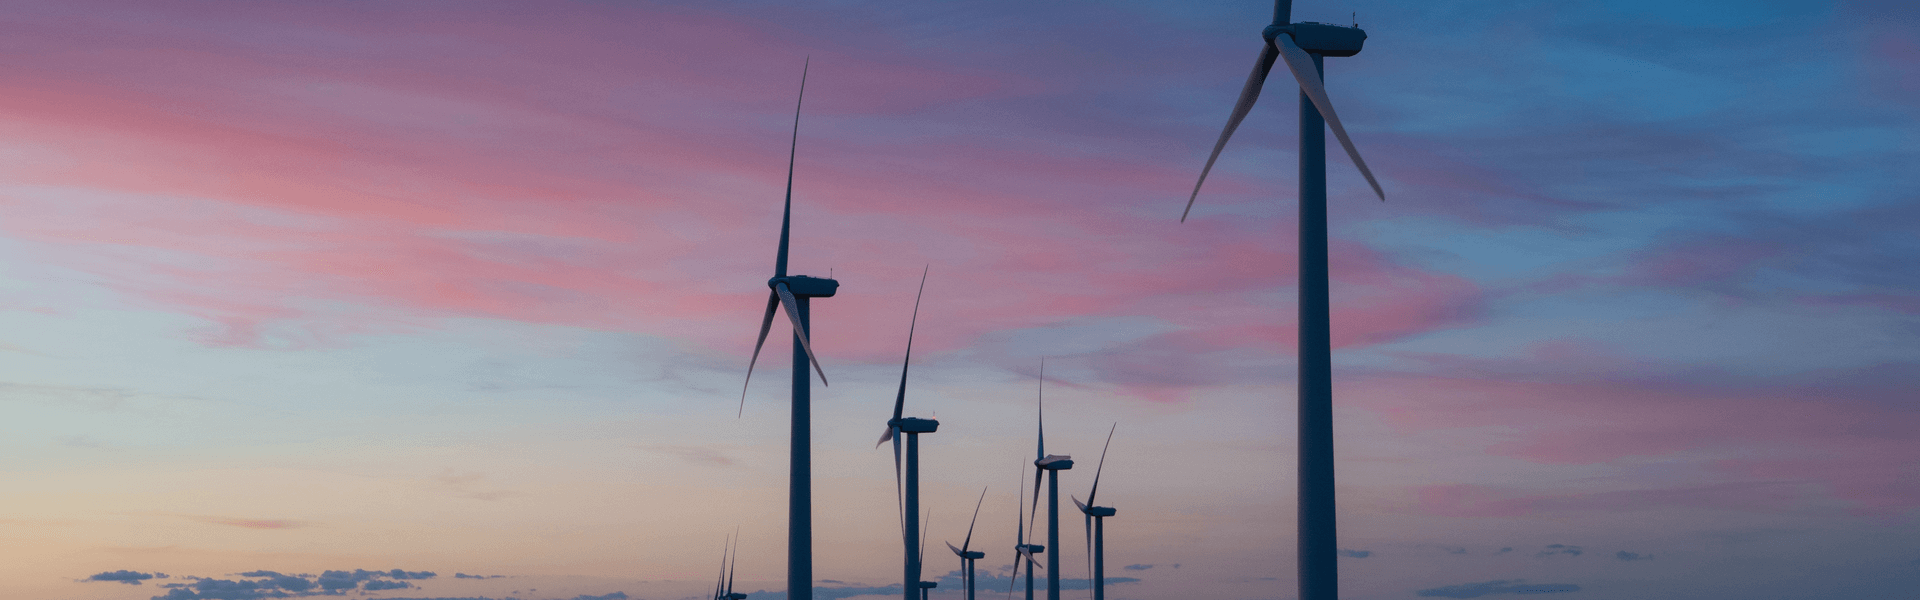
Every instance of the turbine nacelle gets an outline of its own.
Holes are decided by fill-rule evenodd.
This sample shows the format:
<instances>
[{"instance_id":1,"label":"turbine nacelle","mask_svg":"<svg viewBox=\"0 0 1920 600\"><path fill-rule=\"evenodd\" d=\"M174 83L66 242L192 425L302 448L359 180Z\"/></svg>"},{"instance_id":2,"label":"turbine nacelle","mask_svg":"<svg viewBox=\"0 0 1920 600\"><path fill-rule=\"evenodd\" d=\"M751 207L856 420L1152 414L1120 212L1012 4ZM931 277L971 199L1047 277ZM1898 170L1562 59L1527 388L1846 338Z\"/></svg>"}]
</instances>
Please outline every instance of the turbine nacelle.
<instances>
[{"instance_id":1,"label":"turbine nacelle","mask_svg":"<svg viewBox=\"0 0 1920 600\"><path fill-rule=\"evenodd\" d=\"M917 583L920 589L930 589L937 588L938 583L933 581L922 581Z\"/></svg>"},{"instance_id":2,"label":"turbine nacelle","mask_svg":"<svg viewBox=\"0 0 1920 600\"><path fill-rule=\"evenodd\" d=\"M748 594L742 593L731 593L723 596L729 600L745 600L748 596Z\"/></svg>"},{"instance_id":3,"label":"turbine nacelle","mask_svg":"<svg viewBox=\"0 0 1920 600\"><path fill-rule=\"evenodd\" d=\"M1047 455L1046 457L1039 459L1034 462L1035 466L1043 470L1049 470L1053 471L1064 470L1070 470L1074 463L1069 455Z\"/></svg>"},{"instance_id":4,"label":"turbine nacelle","mask_svg":"<svg viewBox=\"0 0 1920 600\"><path fill-rule=\"evenodd\" d=\"M831 297L836 294L839 281L827 278L819 278L803 275L796 275L784 277L775 277L768 280L768 286L775 289L778 284L784 282L795 297Z\"/></svg>"},{"instance_id":5,"label":"turbine nacelle","mask_svg":"<svg viewBox=\"0 0 1920 600\"><path fill-rule=\"evenodd\" d=\"M1263 32L1263 36L1270 44L1278 36L1284 34L1289 35L1299 47L1310 53L1331 57L1351 57L1360 52L1367 37L1366 33L1359 28L1312 22L1302 22L1283 26L1269 26Z\"/></svg>"},{"instance_id":6,"label":"turbine nacelle","mask_svg":"<svg viewBox=\"0 0 1920 600\"><path fill-rule=\"evenodd\" d=\"M931 433L936 432L939 424L938 420L906 417L888 421L888 428L898 427L902 433Z\"/></svg>"},{"instance_id":7,"label":"turbine nacelle","mask_svg":"<svg viewBox=\"0 0 1920 600\"><path fill-rule=\"evenodd\" d=\"M1112 507L1108 507L1090 506L1080 501L1076 498L1071 498L1079 510L1088 516L1095 517L1110 517L1115 515L1117 511Z\"/></svg>"},{"instance_id":8,"label":"turbine nacelle","mask_svg":"<svg viewBox=\"0 0 1920 600\"><path fill-rule=\"evenodd\" d=\"M1022 544L1015 547L1016 551L1019 551L1031 554L1039 554L1045 552L1045 546L1037 544Z\"/></svg>"}]
</instances>

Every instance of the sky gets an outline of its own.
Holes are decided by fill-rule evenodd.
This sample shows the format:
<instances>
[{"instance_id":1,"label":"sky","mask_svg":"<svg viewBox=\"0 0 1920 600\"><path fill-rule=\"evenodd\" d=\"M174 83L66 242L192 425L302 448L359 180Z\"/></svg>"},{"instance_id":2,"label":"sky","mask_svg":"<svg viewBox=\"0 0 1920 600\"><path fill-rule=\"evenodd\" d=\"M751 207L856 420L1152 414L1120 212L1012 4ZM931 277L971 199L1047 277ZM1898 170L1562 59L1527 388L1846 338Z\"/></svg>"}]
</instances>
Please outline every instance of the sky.
<instances>
[{"instance_id":1,"label":"sky","mask_svg":"<svg viewBox=\"0 0 1920 600\"><path fill-rule=\"evenodd\" d=\"M741 387L775 250L796 91L809 63L793 188L793 272L838 278L840 295L813 302L814 344L831 384L814 391L816 574L821 598L882 598L900 571L889 452L872 447L889 417L916 286L926 270L906 411L942 421L921 443L934 598L958 599L950 553L984 489L974 541L992 597L1004 594L1024 465L1032 459L1039 361L1047 359L1048 451L1077 457L1060 488L1083 499L1105 434L1116 427L1098 499L1119 512L1106 522L1109 598L1292 599L1296 105L1281 74L1233 139L1185 224L1177 217L1255 56L1272 6L1245 1L834 2L14 2L0 13L0 427L0 596L62 600L306 597L669 600L708 594L725 537L739 529L738 591L784 597L787 361L762 361L742 406ZM1920 160L1920 9L1908 2L1299 1L1293 19L1360 25L1370 36L1362 54L1326 61L1328 93L1388 197L1380 203L1337 150L1328 161L1341 579L1345 598L1765 599L1894 596L1920 585L1920 269ZM1063 498L1061 576L1086 578L1083 528Z\"/></svg>"}]
</instances>

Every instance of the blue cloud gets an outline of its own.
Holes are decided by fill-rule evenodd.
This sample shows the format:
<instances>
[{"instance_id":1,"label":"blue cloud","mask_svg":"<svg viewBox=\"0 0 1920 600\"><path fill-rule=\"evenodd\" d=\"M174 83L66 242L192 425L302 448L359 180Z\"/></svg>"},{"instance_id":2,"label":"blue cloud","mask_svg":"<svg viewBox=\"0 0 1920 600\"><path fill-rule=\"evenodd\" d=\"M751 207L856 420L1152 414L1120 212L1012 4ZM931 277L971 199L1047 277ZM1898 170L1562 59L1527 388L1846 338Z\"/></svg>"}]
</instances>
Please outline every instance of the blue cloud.
<instances>
[{"instance_id":1,"label":"blue cloud","mask_svg":"<svg viewBox=\"0 0 1920 600\"><path fill-rule=\"evenodd\" d=\"M1581 555L1584 551L1582 547L1569 545L1557 544L1552 544L1545 547L1546 549L1536 554L1539 557L1544 557L1562 554L1566 555L1575 556Z\"/></svg>"},{"instance_id":2,"label":"blue cloud","mask_svg":"<svg viewBox=\"0 0 1920 600\"><path fill-rule=\"evenodd\" d=\"M167 577L162 573L146 573L127 570L118 570L95 574L85 579L85 581L106 581L117 582L132 585L140 585L145 580Z\"/></svg>"},{"instance_id":3,"label":"blue cloud","mask_svg":"<svg viewBox=\"0 0 1920 600\"><path fill-rule=\"evenodd\" d=\"M1124 570L1131 571L1144 571L1152 568L1156 565L1146 564L1132 564L1124 566Z\"/></svg>"},{"instance_id":4,"label":"blue cloud","mask_svg":"<svg viewBox=\"0 0 1920 600\"><path fill-rule=\"evenodd\" d=\"M1341 556L1353 558L1367 558L1372 556L1373 552L1366 550L1340 549L1336 552Z\"/></svg>"},{"instance_id":5,"label":"blue cloud","mask_svg":"<svg viewBox=\"0 0 1920 600\"><path fill-rule=\"evenodd\" d=\"M1625 561L1648 560L1652 558L1650 555L1643 555L1638 553L1625 551L1618 551L1615 556L1618 560Z\"/></svg>"},{"instance_id":6,"label":"blue cloud","mask_svg":"<svg viewBox=\"0 0 1920 600\"><path fill-rule=\"evenodd\" d=\"M361 589L368 591L374 591L411 588L414 587L411 583L404 581L374 580L365 582Z\"/></svg>"},{"instance_id":7,"label":"blue cloud","mask_svg":"<svg viewBox=\"0 0 1920 600\"><path fill-rule=\"evenodd\" d=\"M414 588L408 581L430 579L438 575L433 572L396 569L381 571L357 570L328 570L317 576L305 574L287 574L266 570L249 571L236 574L239 579L222 579L188 576L185 582L160 584L167 591L152 600L257 600L343 594L350 591L379 591ZM98 573L85 581L115 581L134 584L150 579L166 579L166 574L121 570ZM602 600L598 596L587 600Z\"/></svg>"},{"instance_id":8,"label":"blue cloud","mask_svg":"<svg viewBox=\"0 0 1920 600\"><path fill-rule=\"evenodd\" d=\"M1485 582L1455 585L1415 591L1415 595L1425 597L1458 598L1475 598L1483 596L1505 594L1538 594L1575 592L1581 590L1577 584L1527 584L1520 580L1499 580Z\"/></svg>"}]
</instances>

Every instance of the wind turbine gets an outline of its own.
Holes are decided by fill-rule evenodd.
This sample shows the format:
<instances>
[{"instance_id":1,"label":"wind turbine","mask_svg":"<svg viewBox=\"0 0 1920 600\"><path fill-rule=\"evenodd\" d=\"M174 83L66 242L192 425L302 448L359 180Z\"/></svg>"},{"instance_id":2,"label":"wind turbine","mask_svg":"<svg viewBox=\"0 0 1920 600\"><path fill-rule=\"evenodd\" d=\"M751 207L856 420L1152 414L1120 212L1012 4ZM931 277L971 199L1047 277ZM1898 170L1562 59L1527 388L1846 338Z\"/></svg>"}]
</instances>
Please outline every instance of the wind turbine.
<instances>
[{"instance_id":1,"label":"wind turbine","mask_svg":"<svg viewBox=\"0 0 1920 600\"><path fill-rule=\"evenodd\" d=\"M1110 444L1113 432L1117 427L1117 422L1110 431L1096 469L1096 474L1087 503L1082 503L1076 498L1071 498L1086 518L1089 557L1094 600L1104 600L1104 532L1103 521L1105 517L1115 516L1115 508L1094 506L1100 475L1103 469L1105 455Z\"/></svg>"},{"instance_id":2,"label":"wind turbine","mask_svg":"<svg viewBox=\"0 0 1920 600\"><path fill-rule=\"evenodd\" d=\"M734 568L737 564L738 533L736 532L730 543L732 559L728 558L729 552L723 548L723 558L721 576L716 585L715 600L743 600L749 596L746 594L733 592Z\"/></svg>"},{"instance_id":3,"label":"wind turbine","mask_svg":"<svg viewBox=\"0 0 1920 600\"><path fill-rule=\"evenodd\" d=\"M797 100L783 217L774 273L767 283L771 290L743 388L740 412L744 411L744 402L753 367L769 333L777 309L783 307L793 330L791 413L787 596L789 600L812 600L812 535L810 437L810 377L807 368L810 363L824 385L828 382L809 344L810 299L835 296L839 283L832 279L787 274L793 176L800 106ZM804 66L799 96L803 99L806 70Z\"/></svg>"},{"instance_id":4,"label":"wind turbine","mask_svg":"<svg viewBox=\"0 0 1920 600\"><path fill-rule=\"evenodd\" d=\"M919 490L918 434L936 432L938 420L903 417L904 403L912 340L917 323L917 310L923 295L927 272L923 269L923 278L916 298L899 388L891 419L887 423L886 431L876 444L876 448L890 440L893 442L897 495L901 494L902 477L901 433L905 434L907 445L905 464L904 504L901 510L904 557L903 590L905 600L914 600L914 590L922 575L922 560L915 555L915 547L925 545L915 537L919 532L918 522Z\"/></svg>"},{"instance_id":5,"label":"wind turbine","mask_svg":"<svg viewBox=\"0 0 1920 600\"><path fill-rule=\"evenodd\" d=\"M1020 479L1020 489L1016 496L1017 518L1017 533L1015 550L1016 556L1008 593L1011 594L1018 579L1020 567L1024 563L1029 565L1026 581L1026 600L1033 600L1034 590L1033 570L1041 567L1038 561L1033 558L1032 554L1045 552L1046 546L1027 543L1026 530L1028 523L1028 518L1025 513L1026 507L1018 507L1018 500L1025 497L1024 463Z\"/></svg>"},{"instance_id":6,"label":"wind turbine","mask_svg":"<svg viewBox=\"0 0 1920 600\"><path fill-rule=\"evenodd\" d=\"M917 581L916 586L920 591L920 600L928 600L930 590L937 587L937 582L929 581ZM921 538L918 558L915 561L919 563L924 563L924 558L926 534L926 529L922 529ZM930 529L930 508L926 526ZM907 593L911 594L910 589Z\"/></svg>"},{"instance_id":7,"label":"wind turbine","mask_svg":"<svg viewBox=\"0 0 1920 600\"><path fill-rule=\"evenodd\" d=\"M1069 455L1045 455L1044 444L1044 361L1042 361L1040 380L1038 442L1035 462L1036 469L1034 501L1038 505L1040 478L1045 474L1048 484L1048 545L1056 550L1047 555L1048 584L1047 600L1059 600L1060 596L1058 537L1058 472L1071 469L1074 463ZM1033 512L1037 514L1037 505Z\"/></svg>"},{"instance_id":8,"label":"wind turbine","mask_svg":"<svg viewBox=\"0 0 1920 600\"><path fill-rule=\"evenodd\" d=\"M975 596L974 569L975 561L985 556L983 552L975 551L970 551L970 540L984 496L987 488L983 488L982 494L976 505L976 509L970 522L967 535L961 547L956 548L949 542L945 542L952 552L962 560L962 564L966 594L966 600L974 600Z\"/></svg>"},{"instance_id":9,"label":"wind turbine","mask_svg":"<svg viewBox=\"0 0 1920 600\"><path fill-rule=\"evenodd\" d=\"M1304 600L1334 600L1338 596L1331 388L1325 169L1325 131L1329 127L1378 197L1384 201L1384 194L1342 126L1323 87L1323 57L1351 57L1360 51L1367 35L1360 28L1310 22L1290 23L1291 0L1276 0L1273 22L1262 32L1266 43L1186 206L1189 212L1208 172L1229 138L1255 102L1276 59L1284 59L1301 89L1299 153L1300 243L1299 260L1298 495L1298 547L1299 599Z\"/></svg>"}]
</instances>

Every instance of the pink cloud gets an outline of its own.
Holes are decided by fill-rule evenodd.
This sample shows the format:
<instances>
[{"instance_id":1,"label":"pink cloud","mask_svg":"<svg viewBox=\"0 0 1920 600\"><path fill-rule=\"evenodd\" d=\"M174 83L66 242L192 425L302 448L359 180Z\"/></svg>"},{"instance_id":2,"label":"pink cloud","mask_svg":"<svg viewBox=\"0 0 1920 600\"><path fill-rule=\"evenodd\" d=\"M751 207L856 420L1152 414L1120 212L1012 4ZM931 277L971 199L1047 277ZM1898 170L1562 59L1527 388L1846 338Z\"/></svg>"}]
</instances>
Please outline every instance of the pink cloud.
<instances>
[{"instance_id":1,"label":"pink cloud","mask_svg":"<svg viewBox=\"0 0 1920 600\"><path fill-rule=\"evenodd\" d=\"M188 516L189 519L211 524L252 529L288 529L302 527L307 524L298 521L281 519L248 519L212 516Z\"/></svg>"},{"instance_id":2,"label":"pink cloud","mask_svg":"<svg viewBox=\"0 0 1920 600\"><path fill-rule=\"evenodd\" d=\"M1420 514L1450 517L1516 517L1569 512L1620 512L1682 508L1694 508L1774 513L1804 506L1808 498L1795 484L1761 481L1664 488L1615 490L1564 494L1540 494L1493 486L1454 484L1424 486L1412 489L1412 510Z\"/></svg>"},{"instance_id":3,"label":"pink cloud","mask_svg":"<svg viewBox=\"0 0 1920 600\"><path fill-rule=\"evenodd\" d=\"M1920 419L1892 398L1910 394L1859 378L1831 380L1841 383L1719 386L1654 381L1610 381L1582 375L1559 376L1545 373L1507 375L1500 379L1453 377L1390 377L1341 383L1341 398L1385 415L1390 425L1407 432L1497 426L1515 435L1486 445L1486 453L1547 464L1581 465L1606 464L1638 457L1675 457L1700 461L1700 467L1755 482L1817 484L1861 514L1897 514L1920 506L1920 487L1908 484L1904 475L1920 462L1920 449L1907 442ZM1490 498L1442 489L1421 497L1434 511L1483 512L1534 510L1540 499ZM1691 458L1742 455L1741 459ZM1604 362L1592 372L1604 373Z\"/></svg>"}]
</instances>

